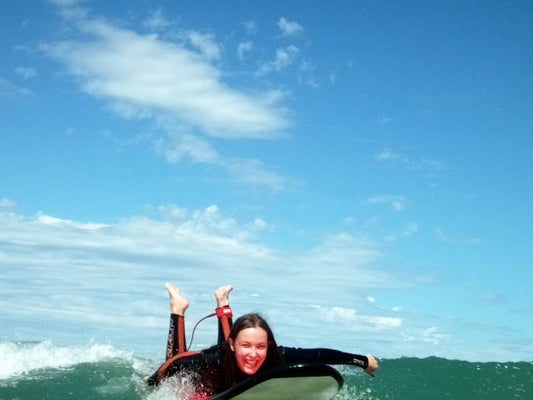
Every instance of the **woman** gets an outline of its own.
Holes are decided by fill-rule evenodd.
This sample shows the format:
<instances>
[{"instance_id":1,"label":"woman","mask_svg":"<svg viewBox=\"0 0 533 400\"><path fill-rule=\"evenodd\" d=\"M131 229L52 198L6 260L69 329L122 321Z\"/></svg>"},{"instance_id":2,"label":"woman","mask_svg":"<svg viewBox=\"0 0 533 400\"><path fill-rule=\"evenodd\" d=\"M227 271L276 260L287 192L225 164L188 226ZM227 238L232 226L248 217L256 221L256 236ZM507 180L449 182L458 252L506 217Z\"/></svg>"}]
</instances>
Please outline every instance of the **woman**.
<instances>
[{"instance_id":1,"label":"woman","mask_svg":"<svg viewBox=\"0 0 533 400\"><path fill-rule=\"evenodd\" d=\"M240 317L232 324L228 297L232 289L230 285L219 288L215 293L217 304L216 314L219 319L219 337L218 344L208 349L193 353L185 351L184 315L189 303L177 288L167 283L166 287L170 297L171 318L167 348L167 362L149 380L149 384L156 384L163 378L185 371L195 387L199 388L203 395L213 395L221 392L251 376L279 365L309 362L320 362L326 364L342 364L359 366L370 375L377 369L378 365L374 357L370 355L365 356L328 349L301 349L281 346L277 345L272 332L266 321L257 314L247 314Z\"/></svg>"}]
</instances>

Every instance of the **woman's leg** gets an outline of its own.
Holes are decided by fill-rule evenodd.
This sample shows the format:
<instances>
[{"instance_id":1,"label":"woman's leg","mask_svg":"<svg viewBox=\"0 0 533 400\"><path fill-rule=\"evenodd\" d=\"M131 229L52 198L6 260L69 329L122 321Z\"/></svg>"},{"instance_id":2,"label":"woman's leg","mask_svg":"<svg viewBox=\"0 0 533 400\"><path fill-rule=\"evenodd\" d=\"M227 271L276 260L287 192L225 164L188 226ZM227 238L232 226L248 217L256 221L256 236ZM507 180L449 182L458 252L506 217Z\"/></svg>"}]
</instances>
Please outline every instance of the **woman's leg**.
<instances>
[{"instance_id":1,"label":"woman's leg","mask_svg":"<svg viewBox=\"0 0 533 400\"><path fill-rule=\"evenodd\" d=\"M180 290L167 282L166 287L169 294L171 314L166 354L166 358L167 360L175 355L186 351L184 316L185 312L189 305L189 301L181 295Z\"/></svg>"},{"instance_id":2,"label":"woman's leg","mask_svg":"<svg viewBox=\"0 0 533 400\"><path fill-rule=\"evenodd\" d=\"M231 285L227 285L219 288L215 292L215 296L217 303L217 307L216 311L219 323L218 324L218 343L220 344L226 341L229 335L230 330L232 325L232 312L229 306L229 294L233 289Z\"/></svg>"}]
</instances>

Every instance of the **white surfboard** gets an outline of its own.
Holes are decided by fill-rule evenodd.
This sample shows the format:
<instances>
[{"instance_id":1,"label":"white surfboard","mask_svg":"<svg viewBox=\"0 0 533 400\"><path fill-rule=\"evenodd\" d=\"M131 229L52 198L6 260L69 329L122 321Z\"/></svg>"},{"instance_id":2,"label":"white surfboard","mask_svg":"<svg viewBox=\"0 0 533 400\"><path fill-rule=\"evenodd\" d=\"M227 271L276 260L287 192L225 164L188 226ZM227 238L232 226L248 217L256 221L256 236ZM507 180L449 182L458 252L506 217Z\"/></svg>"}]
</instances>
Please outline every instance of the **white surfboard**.
<instances>
[{"instance_id":1,"label":"white surfboard","mask_svg":"<svg viewBox=\"0 0 533 400\"><path fill-rule=\"evenodd\" d=\"M316 363L308 363L282 366L251 377L226 391L208 400L327 400L331 400L343 386L343 378L338 371L327 365Z\"/></svg>"}]
</instances>

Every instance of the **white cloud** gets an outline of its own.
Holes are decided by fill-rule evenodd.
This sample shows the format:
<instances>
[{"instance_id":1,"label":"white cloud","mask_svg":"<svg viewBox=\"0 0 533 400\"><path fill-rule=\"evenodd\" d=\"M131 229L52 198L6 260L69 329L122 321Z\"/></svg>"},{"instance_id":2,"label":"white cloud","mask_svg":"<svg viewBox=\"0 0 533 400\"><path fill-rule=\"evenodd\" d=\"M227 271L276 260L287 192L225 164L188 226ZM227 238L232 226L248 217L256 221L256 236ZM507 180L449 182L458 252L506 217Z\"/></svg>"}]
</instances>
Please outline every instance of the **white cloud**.
<instances>
[{"instance_id":1,"label":"white cloud","mask_svg":"<svg viewBox=\"0 0 533 400\"><path fill-rule=\"evenodd\" d=\"M107 100L116 107L130 110L131 115L148 116L154 113L178 118L182 123L199 128L211 136L230 138L242 137L251 138L262 138L277 135L286 125L282 110L268 93L246 94L230 88L220 80L220 72L206 60L219 57L219 49L211 36L189 32L188 37L196 47L201 49L200 53L189 50L178 44L162 41L153 36L142 36L132 31L115 27L103 20L87 18L80 10L68 13L71 21L88 37L84 40L73 40L53 43L41 46L43 50L66 65L71 73L78 77L85 91L93 96Z\"/></svg>"},{"instance_id":2,"label":"white cloud","mask_svg":"<svg viewBox=\"0 0 533 400\"><path fill-rule=\"evenodd\" d=\"M5 198L0 199L0 209L9 210L14 208L16 204L14 201L8 198L4 197Z\"/></svg>"},{"instance_id":3,"label":"white cloud","mask_svg":"<svg viewBox=\"0 0 533 400\"><path fill-rule=\"evenodd\" d=\"M256 218L254 221L254 226L256 229L261 231L266 229L268 228L268 224L264 220L260 218Z\"/></svg>"},{"instance_id":4,"label":"white cloud","mask_svg":"<svg viewBox=\"0 0 533 400\"><path fill-rule=\"evenodd\" d=\"M253 20L249 20L245 22L244 21L243 25L247 34L253 34L257 33L257 23Z\"/></svg>"},{"instance_id":5,"label":"white cloud","mask_svg":"<svg viewBox=\"0 0 533 400\"><path fill-rule=\"evenodd\" d=\"M405 226L402 235L404 237L409 237L413 235L418 232L418 226L416 223L412 222Z\"/></svg>"},{"instance_id":6,"label":"white cloud","mask_svg":"<svg viewBox=\"0 0 533 400\"><path fill-rule=\"evenodd\" d=\"M466 301L474 304L477 306L483 306L488 307L500 306L508 301L507 297L499 291L492 289L484 289L486 290L470 293L468 293ZM529 314L533 317L533 310L529 310ZM526 315L528 314L526 311Z\"/></svg>"},{"instance_id":7,"label":"white cloud","mask_svg":"<svg viewBox=\"0 0 533 400\"><path fill-rule=\"evenodd\" d=\"M160 31L165 30L169 28L173 25L173 22L168 19L164 14L163 9L159 8L154 11L150 13L148 17L144 20L143 25L148 28L156 31Z\"/></svg>"},{"instance_id":8,"label":"white cloud","mask_svg":"<svg viewBox=\"0 0 533 400\"><path fill-rule=\"evenodd\" d=\"M314 88L318 88L320 86L315 76L315 69L311 61L307 60L302 60L299 65L297 78L300 83L306 84ZM330 83L334 83L331 81L330 79Z\"/></svg>"},{"instance_id":9,"label":"white cloud","mask_svg":"<svg viewBox=\"0 0 533 400\"><path fill-rule=\"evenodd\" d=\"M264 74L272 72L278 72L284 69L295 62L297 57L299 53L299 49L294 45L290 45L285 48L281 49L277 49L274 60L263 64L260 68L258 72L260 74Z\"/></svg>"},{"instance_id":10,"label":"white cloud","mask_svg":"<svg viewBox=\"0 0 533 400\"><path fill-rule=\"evenodd\" d=\"M374 154L374 159L379 162L385 163L410 171L423 171L431 175L445 170L446 168L441 162L423 157L422 158L412 157L402 153L394 152L388 148L381 151L381 152Z\"/></svg>"},{"instance_id":11,"label":"white cloud","mask_svg":"<svg viewBox=\"0 0 533 400\"><path fill-rule=\"evenodd\" d=\"M401 318L380 316L364 315L360 315L353 309L341 307L332 307L330 308L320 308L320 313L323 319L327 322L339 324L356 325L362 330L371 331L379 331L396 329L402 326L403 321Z\"/></svg>"},{"instance_id":12,"label":"white cloud","mask_svg":"<svg viewBox=\"0 0 533 400\"><path fill-rule=\"evenodd\" d=\"M406 198L404 196L394 195L381 195L372 197L367 200L368 204L374 205L378 205L385 204L390 206L395 211L399 212L404 210L407 202Z\"/></svg>"},{"instance_id":13,"label":"white cloud","mask_svg":"<svg viewBox=\"0 0 533 400\"><path fill-rule=\"evenodd\" d=\"M436 327L430 327L421 333L421 340L425 342L432 343L430 344L436 345L440 344L443 339L447 337L447 335L442 334L438 333L438 328Z\"/></svg>"},{"instance_id":14,"label":"white cloud","mask_svg":"<svg viewBox=\"0 0 533 400\"><path fill-rule=\"evenodd\" d=\"M177 35L192 45L192 50L181 44L159 40L156 35L143 36L132 31L116 27L104 20L88 17L88 11L74 8L63 11L65 18L77 27L86 35L85 39L71 40L41 45L44 51L64 64L73 75L77 77L86 92L107 102L113 111L125 118L150 119L153 123L154 131L150 138L157 153L170 163L176 163L184 160L218 166L230 174L235 181L256 187L279 191L286 187L288 180L268 168L257 160L232 158L227 159L216 150L209 140L209 136L220 138L249 138L256 139L281 137L288 123L284 116L284 111L279 105L286 95L283 91L277 90L254 94L249 89L246 93L230 88L220 80L222 73L210 63L222 56L221 47L216 43L214 35L193 31L183 31ZM148 24L154 28L167 26L162 11L153 12Z\"/></svg>"},{"instance_id":15,"label":"white cloud","mask_svg":"<svg viewBox=\"0 0 533 400\"><path fill-rule=\"evenodd\" d=\"M0 97L23 97L30 96L34 93L30 89L18 86L14 84L7 80L0 77Z\"/></svg>"},{"instance_id":16,"label":"white cloud","mask_svg":"<svg viewBox=\"0 0 533 400\"><path fill-rule=\"evenodd\" d=\"M17 74L25 79L29 79L33 78L37 76L37 72L34 68L28 67L18 66L15 71L16 73Z\"/></svg>"},{"instance_id":17,"label":"white cloud","mask_svg":"<svg viewBox=\"0 0 533 400\"><path fill-rule=\"evenodd\" d=\"M221 56L221 50L219 45L215 42L215 38L213 34L204 34L200 32L194 31L187 32L187 36L192 45L199 50L202 55L208 60L218 60Z\"/></svg>"},{"instance_id":18,"label":"white cloud","mask_svg":"<svg viewBox=\"0 0 533 400\"><path fill-rule=\"evenodd\" d=\"M177 163L183 160L188 160L194 163L203 163L219 167L226 171L234 180L240 183L252 188L272 191L276 192L285 190L291 183L288 179L273 171L259 161L254 159L244 159L236 158L226 159L219 154L207 140L194 135L189 134L183 131L177 131L170 121L163 122L159 122L168 126L164 130L168 132L167 136L158 138L154 144L155 151L162 156L168 163Z\"/></svg>"},{"instance_id":19,"label":"white cloud","mask_svg":"<svg viewBox=\"0 0 533 400\"><path fill-rule=\"evenodd\" d=\"M293 262L299 266L297 279L300 279L312 288L325 286L343 288L348 280L351 287L399 287L407 285L407 282L376 268L368 268L378 262L380 254L376 243L363 237L356 237L346 233L341 233L328 236L320 245L298 256ZM319 271L329 271L325 276Z\"/></svg>"},{"instance_id":20,"label":"white cloud","mask_svg":"<svg viewBox=\"0 0 533 400\"><path fill-rule=\"evenodd\" d=\"M276 192L284 190L291 184L289 179L266 168L264 164L258 160L254 159L232 159L223 162L223 167L227 169L237 180L250 186L260 189L267 189Z\"/></svg>"},{"instance_id":21,"label":"white cloud","mask_svg":"<svg viewBox=\"0 0 533 400\"><path fill-rule=\"evenodd\" d=\"M281 17L278 22L277 24L282 33L283 36L292 36L299 33L303 31L303 27L298 23L294 21L290 21L283 17Z\"/></svg>"},{"instance_id":22,"label":"white cloud","mask_svg":"<svg viewBox=\"0 0 533 400\"><path fill-rule=\"evenodd\" d=\"M450 245L461 245L474 246L478 245L482 243L482 239L478 237L466 237L452 236L447 233L441 228L435 228L434 232L434 236L442 243Z\"/></svg>"},{"instance_id":23,"label":"white cloud","mask_svg":"<svg viewBox=\"0 0 533 400\"><path fill-rule=\"evenodd\" d=\"M385 149L382 151L374 155L375 159L379 161L384 161L397 160L401 158L402 157L398 154L393 152L389 149Z\"/></svg>"},{"instance_id":24,"label":"white cloud","mask_svg":"<svg viewBox=\"0 0 533 400\"><path fill-rule=\"evenodd\" d=\"M212 291L221 284L233 283L232 304L235 314L263 310L283 344L324 347L331 346L331 337L335 337L335 348L392 356L407 355L423 356L434 355L490 359L502 348L489 352L464 352L472 347L468 340L463 343L454 338L457 345L450 354L450 348L438 347L451 338L429 322L427 316L397 307L390 310L376 307L373 296L366 295L368 290L405 287L405 283L383 271L375 243L345 234L333 235L312 249L282 250L257 243L260 232L268 232L269 223L258 216L243 223L233 216L226 216L215 204L199 210L169 205L146 208L154 217L141 216L128 218L116 223L107 224L72 221L41 213L32 217L0 212L0 232L2 271L0 307L3 311L0 316L4 338L22 337L26 340L38 340L44 336L52 340L79 340L79 331L85 332L82 341L87 338L124 347L124 334L134 329L137 334L128 340L126 347L141 352L158 350L168 325L168 303L164 287L166 280L175 283L194 302L187 314L190 321L196 321L211 311L214 306ZM198 333L197 345L212 343L215 326L208 323Z\"/></svg>"},{"instance_id":25,"label":"white cloud","mask_svg":"<svg viewBox=\"0 0 533 400\"><path fill-rule=\"evenodd\" d=\"M155 149L157 153L161 155L170 163L176 163L181 161L187 157L190 161L211 164L216 164L221 161L220 157L215 149L205 140L199 137L185 133L182 133L178 135L168 135L167 137L158 139L155 144Z\"/></svg>"},{"instance_id":26,"label":"white cloud","mask_svg":"<svg viewBox=\"0 0 533 400\"><path fill-rule=\"evenodd\" d=\"M158 218L132 217L115 224L86 223L66 220L41 213L30 218L12 213L0 213L0 240L2 244L2 274L0 308L7 310L1 317L21 320L44 318L52 339L55 331L67 335L70 325L106 340L115 334L122 341L124 326L136 325L137 340L152 334L159 338L167 322L164 281L176 282L186 293L202 293L195 297L195 306L191 310L191 320L197 319L213 307L212 290L221 284L230 283L235 286L235 309L238 314L239 304L247 311L264 308L279 316L279 325L290 327L295 321L287 310L303 306L319 298L339 304L346 302L355 287L388 285L395 281L382 273L373 273L370 261L376 257L369 243L346 237L338 237L310 251L297 254L254 243L258 235L270 226L260 216L244 223L223 214L216 205L194 211L171 205L147 208ZM373 329L383 329L394 324L393 320L375 318L369 313L358 317ZM285 330L291 340L298 340L298 333ZM339 309L332 312L340 318L345 312ZM80 312L92 317L80 321ZM354 272L360 279L346 279ZM352 260L347 269L346 260ZM327 285L334 280L335 286Z\"/></svg>"},{"instance_id":27,"label":"white cloud","mask_svg":"<svg viewBox=\"0 0 533 400\"><path fill-rule=\"evenodd\" d=\"M385 239L389 242L392 242L397 240L400 238L408 238L414 235L418 232L418 226L415 222L411 222L407 224L403 227L403 229L398 233L394 233L390 232L385 235Z\"/></svg>"},{"instance_id":28,"label":"white cloud","mask_svg":"<svg viewBox=\"0 0 533 400\"><path fill-rule=\"evenodd\" d=\"M237 52L238 55L241 60L244 59L245 54L253 49L253 43L250 41L245 41L247 42L243 42L239 43L238 47Z\"/></svg>"}]
</instances>

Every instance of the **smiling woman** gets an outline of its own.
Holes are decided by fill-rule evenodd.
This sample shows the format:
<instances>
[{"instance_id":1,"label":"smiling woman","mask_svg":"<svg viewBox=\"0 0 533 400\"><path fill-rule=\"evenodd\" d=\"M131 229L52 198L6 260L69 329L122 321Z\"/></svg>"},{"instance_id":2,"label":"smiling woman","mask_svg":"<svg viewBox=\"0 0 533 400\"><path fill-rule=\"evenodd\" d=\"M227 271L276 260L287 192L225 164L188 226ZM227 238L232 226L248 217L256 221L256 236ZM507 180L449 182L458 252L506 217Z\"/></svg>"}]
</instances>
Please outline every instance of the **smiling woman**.
<instances>
[{"instance_id":1,"label":"smiling woman","mask_svg":"<svg viewBox=\"0 0 533 400\"><path fill-rule=\"evenodd\" d=\"M266 360L268 345L272 341L268 336L266 329L258 326L263 321L257 314L251 314L237 320L242 324L251 326L241 330L236 328L233 332L239 332L235 338L229 337L228 342L230 349L234 352L236 363L240 370L249 375L255 374Z\"/></svg>"},{"instance_id":2,"label":"smiling woman","mask_svg":"<svg viewBox=\"0 0 533 400\"><path fill-rule=\"evenodd\" d=\"M166 284L170 299L171 317L167 350L167 360L148 380L148 384L155 385L170 376L184 374L192 382L198 395L211 396L222 392L242 382L251 377L279 366L313 362L325 364L340 364L360 366L370 375L378 368L377 362L372 355L365 356L328 349L302 349L278 346L267 322L259 314L247 314L240 317L233 323L228 297L232 287L228 285L220 288L215 293L217 304L216 314L219 319L219 333L217 345L199 352L188 352L185 343L185 334L184 315L189 303L176 287Z\"/></svg>"}]
</instances>

